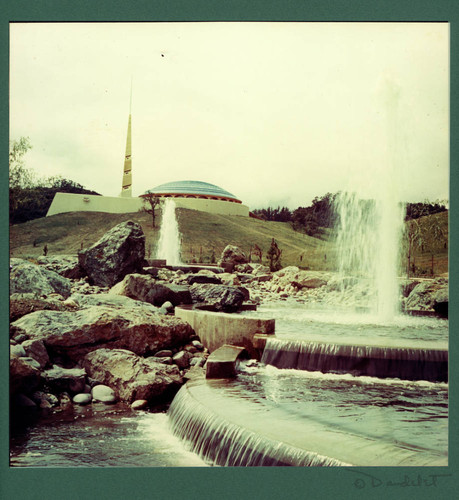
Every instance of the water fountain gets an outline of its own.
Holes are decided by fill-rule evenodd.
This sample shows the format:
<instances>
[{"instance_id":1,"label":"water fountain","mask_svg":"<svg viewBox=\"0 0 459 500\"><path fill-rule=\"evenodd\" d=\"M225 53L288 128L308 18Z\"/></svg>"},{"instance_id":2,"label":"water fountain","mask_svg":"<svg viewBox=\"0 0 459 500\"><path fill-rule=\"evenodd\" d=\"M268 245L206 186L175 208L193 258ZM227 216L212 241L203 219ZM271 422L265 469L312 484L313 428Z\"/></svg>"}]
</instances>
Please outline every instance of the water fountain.
<instances>
[{"instance_id":1,"label":"water fountain","mask_svg":"<svg viewBox=\"0 0 459 500\"><path fill-rule=\"evenodd\" d=\"M173 199L169 198L164 201L160 234L157 252L157 259L165 259L169 265L180 265L180 235L175 212L175 203Z\"/></svg>"},{"instance_id":2,"label":"water fountain","mask_svg":"<svg viewBox=\"0 0 459 500\"><path fill-rule=\"evenodd\" d=\"M251 315L276 318L276 337L267 339L260 366L241 369L236 380L196 382L181 389L171 406L169 416L172 430L206 461L220 465L375 465L382 466L419 465L446 465L448 441L447 425L448 407L448 322L431 318L411 318L400 314L398 274L400 240L403 226L403 205L399 199L397 174L402 166L397 134L399 90L392 82L384 82L382 96L387 113L388 139L387 156L370 171L362 173L357 186L344 190L336 199L337 229L336 243L339 255L339 290L349 301L345 308L330 302L322 309L311 309L293 302L264 305Z\"/></svg>"}]
</instances>

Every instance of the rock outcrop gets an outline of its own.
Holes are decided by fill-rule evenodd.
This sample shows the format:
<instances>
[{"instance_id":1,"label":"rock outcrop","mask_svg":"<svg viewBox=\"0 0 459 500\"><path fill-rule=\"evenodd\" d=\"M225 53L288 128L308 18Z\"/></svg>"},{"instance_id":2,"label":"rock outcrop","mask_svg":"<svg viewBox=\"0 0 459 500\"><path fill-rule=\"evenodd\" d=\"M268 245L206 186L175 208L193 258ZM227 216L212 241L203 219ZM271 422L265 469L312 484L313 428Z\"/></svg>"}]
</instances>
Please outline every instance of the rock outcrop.
<instances>
[{"instance_id":1,"label":"rock outcrop","mask_svg":"<svg viewBox=\"0 0 459 500\"><path fill-rule=\"evenodd\" d=\"M187 285L177 285L157 283L155 279L148 275L134 274L129 274L119 283L110 289L110 294L116 294L126 296L138 300L147 302L156 306L160 306L169 300L174 306L181 304L192 304L192 298L189 289Z\"/></svg>"},{"instance_id":2,"label":"rock outcrop","mask_svg":"<svg viewBox=\"0 0 459 500\"><path fill-rule=\"evenodd\" d=\"M10 272L10 293L15 294L32 293L41 296L56 293L66 298L71 294L71 283L69 279L65 278L54 272L46 269L41 266L28 262L23 262L13 266Z\"/></svg>"},{"instance_id":3,"label":"rock outcrop","mask_svg":"<svg viewBox=\"0 0 459 500\"><path fill-rule=\"evenodd\" d=\"M237 287L223 285L203 284L195 284L190 289L191 295L194 303L204 303L212 307L217 311L228 312L234 312L240 309L241 305L247 297L246 293Z\"/></svg>"},{"instance_id":4,"label":"rock outcrop","mask_svg":"<svg viewBox=\"0 0 459 500\"><path fill-rule=\"evenodd\" d=\"M130 351L122 349L98 349L86 355L82 363L89 376L101 383L105 384L114 389L121 400L131 403L136 400L145 400L149 402L171 397L179 388L183 381L177 366L164 364L157 361L153 357L142 358Z\"/></svg>"},{"instance_id":5,"label":"rock outcrop","mask_svg":"<svg viewBox=\"0 0 459 500\"><path fill-rule=\"evenodd\" d=\"M131 221L127 221L119 224L106 233L99 241L89 248L79 252L78 257L79 264L88 276L91 283L100 286L111 286L123 279L126 275L131 273L140 272L145 262L145 237L140 225Z\"/></svg>"},{"instance_id":6,"label":"rock outcrop","mask_svg":"<svg viewBox=\"0 0 459 500\"><path fill-rule=\"evenodd\" d=\"M34 293L13 293L10 297L10 307L9 311L10 321L13 322L25 315L38 310L58 310L56 311L72 310L71 306L56 298L52 297L43 298Z\"/></svg>"},{"instance_id":7,"label":"rock outcrop","mask_svg":"<svg viewBox=\"0 0 459 500\"><path fill-rule=\"evenodd\" d=\"M242 250L236 246L232 245L227 245L223 251L220 259L218 262L218 266L222 267L226 270L230 272L234 269L235 266L248 263L248 259Z\"/></svg>"},{"instance_id":8,"label":"rock outcrop","mask_svg":"<svg viewBox=\"0 0 459 500\"><path fill-rule=\"evenodd\" d=\"M143 355L173 346L186 344L194 332L190 326L177 318L150 312L138 308L99 306L91 306L75 312L47 311L38 311L24 316L11 325L21 330L29 339L42 340L51 356L65 356L73 360L77 361L89 352L103 347L128 349L139 355Z\"/></svg>"}]
</instances>

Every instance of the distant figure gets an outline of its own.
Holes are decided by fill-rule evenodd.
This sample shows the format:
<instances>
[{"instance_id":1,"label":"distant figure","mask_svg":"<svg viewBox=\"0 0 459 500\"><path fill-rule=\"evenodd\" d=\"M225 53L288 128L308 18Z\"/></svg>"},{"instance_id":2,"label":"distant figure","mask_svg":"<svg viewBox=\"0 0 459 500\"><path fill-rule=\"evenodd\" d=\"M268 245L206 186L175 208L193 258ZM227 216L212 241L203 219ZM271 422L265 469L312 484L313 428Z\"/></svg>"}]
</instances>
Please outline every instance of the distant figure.
<instances>
[{"instance_id":1,"label":"distant figure","mask_svg":"<svg viewBox=\"0 0 459 500\"><path fill-rule=\"evenodd\" d=\"M325 253L324 255L324 261L328 260L327 259L327 257Z\"/></svg>"},{"instance_id":2,"label":"distant figure","mask_svg":"<svg viewBox=\"0 0 459 500\"><path fill-rule=\"evenodd\" d=\"M45 244L43 248L43 255L46 256L48 252L48 248L46 244Z\"/></svg>"}]
</instances>

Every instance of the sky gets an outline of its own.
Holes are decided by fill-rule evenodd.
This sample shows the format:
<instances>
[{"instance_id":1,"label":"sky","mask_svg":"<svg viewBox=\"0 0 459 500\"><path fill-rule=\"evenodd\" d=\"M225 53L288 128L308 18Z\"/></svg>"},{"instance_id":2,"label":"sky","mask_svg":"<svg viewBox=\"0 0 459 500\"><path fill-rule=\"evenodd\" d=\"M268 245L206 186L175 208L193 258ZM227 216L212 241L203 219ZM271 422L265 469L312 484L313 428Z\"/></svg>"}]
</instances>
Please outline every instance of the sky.
<instances>
[{"instance_id":1,"label":"sky","mask_svg":"<svg viewBox=\"0 0 459 500\"><path fill-rule=\"evenodd\" d=\"M132 156L134 197L162 183L179 180L199 180L221 186L252 208L309 206L314 197L345 190L355 190L367 197L391 195L405 202L449 200L449 25L443 23L202 23L11 23L10 28L10 141L29 136L33 148L24 156L25 164L41 177L62 176L106 196L120 195L129 112L132 116Z\"/></svg>"}]
</instances>

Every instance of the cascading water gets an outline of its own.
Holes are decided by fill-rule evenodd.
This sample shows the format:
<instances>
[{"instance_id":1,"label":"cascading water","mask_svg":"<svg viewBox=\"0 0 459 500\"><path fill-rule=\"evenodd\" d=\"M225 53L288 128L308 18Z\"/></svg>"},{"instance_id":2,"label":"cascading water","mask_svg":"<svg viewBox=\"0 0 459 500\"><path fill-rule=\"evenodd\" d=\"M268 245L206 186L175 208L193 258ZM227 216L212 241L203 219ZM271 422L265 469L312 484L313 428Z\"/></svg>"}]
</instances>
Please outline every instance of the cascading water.
<instances>
[{"instance_id":1,"label":"cascading water","mask_svg":"<svg viewBox=\"0 0 459 500\"><path fill-rule=\"evenodd\" d=\"M165 259L169 265L178 265L181 263L180 256L180 235L177 221L175 211L176 206L174 200L170 199L166 199L163 206L163 212L161 224L160 236L158 245L157 256L158 259Z\"/></svg>"},{"instance_id":2,"label":"cascading water","mask_svg":"<svg viewBox=\"0 0 459 500\"><path fill-rule=\"evenodd\" d=\"M391 320L399 311L399 295L397 281L403 223L404 206L400 199L398 173L403 166L401 159L402 155L399 150L397 134L399 91L398 87L391 81L385 81L382 90L382 96L386 113L387 137L387 150L381 161L377 159L373 164L368 166L368 170L352 177L352 185L336 197L334 208L337 216L337 235L336 239L339 271L341 276L343 293L350 293L349 284L358 284L357 289L366 296L366 306L382 321Z\"/></svg>"}]
</instances>

